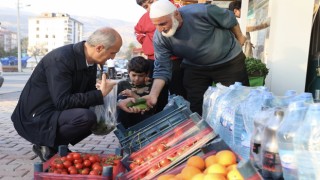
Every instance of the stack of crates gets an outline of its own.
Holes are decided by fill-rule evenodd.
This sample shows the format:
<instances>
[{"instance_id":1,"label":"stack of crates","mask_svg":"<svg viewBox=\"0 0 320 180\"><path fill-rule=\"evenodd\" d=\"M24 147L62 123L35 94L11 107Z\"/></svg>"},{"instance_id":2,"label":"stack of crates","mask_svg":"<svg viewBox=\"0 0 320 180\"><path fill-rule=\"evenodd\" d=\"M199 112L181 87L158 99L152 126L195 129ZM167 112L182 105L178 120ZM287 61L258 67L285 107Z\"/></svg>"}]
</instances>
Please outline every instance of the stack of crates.
<instances>
[{"instance_id":1,"label":"stack of crates","mask_svg":"<svg viewBox=\"0 0 320 180\"><path fill-rule=\"evenodd\" d=\"M189 118L192 113L189 107L189 103L183 97L179 96L173 97L164 110L156 114L133 126L127 129L124 128L120 123L117 127L114 133L118 138L124 152L130 154L140 149L156 139L158 137L162 135L175 127Z\"/></svg>"}]
</instances>

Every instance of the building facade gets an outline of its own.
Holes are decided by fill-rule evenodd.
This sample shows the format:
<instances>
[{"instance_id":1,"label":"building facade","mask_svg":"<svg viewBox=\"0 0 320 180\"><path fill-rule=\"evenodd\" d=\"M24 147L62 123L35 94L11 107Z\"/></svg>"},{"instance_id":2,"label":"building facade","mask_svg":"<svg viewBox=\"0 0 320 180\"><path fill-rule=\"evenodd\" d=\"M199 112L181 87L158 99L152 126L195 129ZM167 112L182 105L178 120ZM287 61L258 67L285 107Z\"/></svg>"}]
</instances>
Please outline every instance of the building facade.
<instances>
[{"instance_id":1,"label":"building facade","mask_svg":"<svg viewBox=\"0 0 320 180\"><path fill-rule=\"evenodd\" d=\"M72 18L66 13L42 13L40 16L36 17L29 18L28 23L28 36L29 40L28 45L28 55L35 55L35 52L37 52L37 55L44 55L54 49L61 46L69 44L76 43L82 41L83 35L83 24L80 22Z\"/></svg>"},{"instance_id":2,"label":"building facade","mask_svg":"<svg viewBox=\"0 0 320 180\"><path fill-rule=\"evenodd\" d=\"M0 27L0 48L4 50L6 52L8 52L16 48L17 48L17 33L15 32L13 32L1 26Z\"/></svg>"}]
</instances>

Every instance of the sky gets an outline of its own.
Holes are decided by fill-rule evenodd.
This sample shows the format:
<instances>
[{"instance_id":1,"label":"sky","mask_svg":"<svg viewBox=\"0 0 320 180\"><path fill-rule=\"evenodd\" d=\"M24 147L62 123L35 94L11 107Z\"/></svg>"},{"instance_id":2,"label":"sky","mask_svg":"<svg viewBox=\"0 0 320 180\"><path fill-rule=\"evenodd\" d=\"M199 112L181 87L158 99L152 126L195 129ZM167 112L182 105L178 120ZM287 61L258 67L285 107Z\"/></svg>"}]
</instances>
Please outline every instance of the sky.
<instances>
[{"instance_id":1,"label":"sky","mask_svg":"<svg viewBox=\"0 0 320 180\"><path fill-rule=\"evenodd\" d=\"M118 19L131 22L137 22L139 19L145 12L143 8L136 4L136 0L20 0L20 11L31 12L38 14L44 12L67 13L72 17L73 15L82 16L94 16L103 17L111 19ZM0 7L11 8L17 8L17 4L18 0L0 0Z\"/></svg>"}]
</instances>

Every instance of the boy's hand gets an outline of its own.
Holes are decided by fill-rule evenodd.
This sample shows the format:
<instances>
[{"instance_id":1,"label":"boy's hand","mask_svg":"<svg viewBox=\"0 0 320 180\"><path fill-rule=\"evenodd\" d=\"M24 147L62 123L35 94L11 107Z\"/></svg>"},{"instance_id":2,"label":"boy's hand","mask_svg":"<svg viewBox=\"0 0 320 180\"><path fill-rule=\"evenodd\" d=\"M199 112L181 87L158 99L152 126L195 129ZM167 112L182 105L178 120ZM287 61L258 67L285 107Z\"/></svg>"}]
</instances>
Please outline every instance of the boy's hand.
<instances>
[{"instance_id":1,"label":"boy's hand","mask_svg":"<svg viewBox=\"0 0 320 180\"><path fill-rule=\"evenodd\" d=\"M127 104L130 102L135 103L135 101L136 103L135 98L129 98L122 100L118 102L117 106L124 111L130 113L142 113L142 114L146 111L149 109L142 110L137 107L127 107Z\"/></svg>"},{"instance_id":2,"label":"boy's hand","mask_svg":"<svg viewBox=\"0 0 320 180\"><path fill-rule=\"evenodd\" d=\"M127 89L125 91L124 89L121 93L120 91L120 95L129 97L138 98L139 96L131 90Z\"/></svg>"}]
</instances>

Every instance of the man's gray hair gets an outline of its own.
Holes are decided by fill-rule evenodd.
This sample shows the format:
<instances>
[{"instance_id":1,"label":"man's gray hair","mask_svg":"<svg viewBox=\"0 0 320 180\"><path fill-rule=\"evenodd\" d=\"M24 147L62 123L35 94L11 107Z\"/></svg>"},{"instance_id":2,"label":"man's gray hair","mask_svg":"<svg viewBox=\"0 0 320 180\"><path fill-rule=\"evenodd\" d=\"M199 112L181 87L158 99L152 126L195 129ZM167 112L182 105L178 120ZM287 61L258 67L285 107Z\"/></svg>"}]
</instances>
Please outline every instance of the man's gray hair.
<instances>
[{"instance_id":1,"label":"man's gray hair","mask_svg":"<svg viewBox=\"0 0 320 180\"><path fill-rule=\"evenodd\" d=\"M117 37L117 33L113 28L107 27L106 28L102 28L97 30L90 35L86 41L89 45L94 46L101 44L107 49L108 49L113 46L116 42Z\"/></svg>"}]
</instances>

